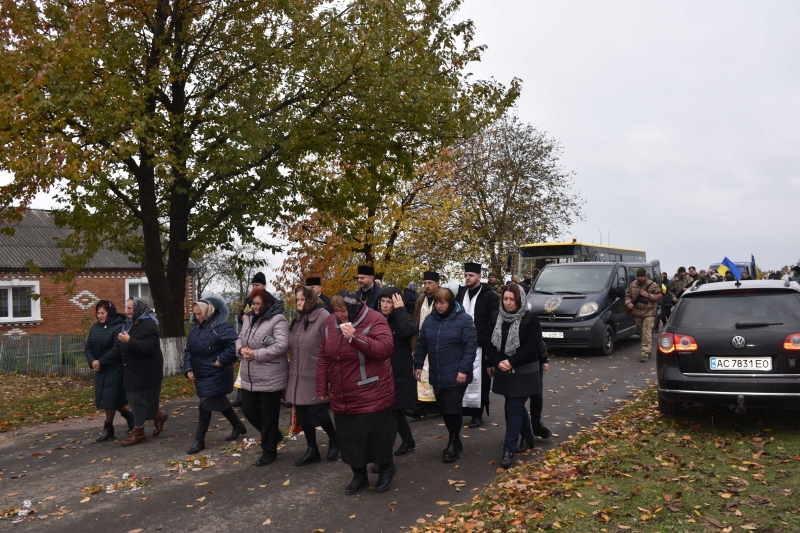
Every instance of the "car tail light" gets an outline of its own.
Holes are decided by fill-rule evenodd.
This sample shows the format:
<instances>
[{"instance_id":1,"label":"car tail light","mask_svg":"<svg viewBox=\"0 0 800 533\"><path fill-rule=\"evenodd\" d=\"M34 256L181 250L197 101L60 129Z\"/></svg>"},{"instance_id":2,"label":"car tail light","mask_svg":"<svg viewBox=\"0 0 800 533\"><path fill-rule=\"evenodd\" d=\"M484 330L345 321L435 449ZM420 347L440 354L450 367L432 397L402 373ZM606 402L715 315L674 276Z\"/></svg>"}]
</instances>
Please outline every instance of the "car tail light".
<instances>
[{"instance_id":1,"label":"car tail light","mask_svg":"<svg viewBox=\"0 0 800 533\"><path fill-rule=\"evenodd\" d=\"M800 333L794 333L789 335L785 338L783 347L787 350L800 350Z\"/></svg>"},{"instance_id":2,"label":"car tail light","mask_svg":"<svg viewBox=\"0 0 800 533\"><path fill-rule=\"evenodd\" d=\"M667 354L674 352L674 345L673 334L666 333L661 335L658 339L658 348L662 353Z\"/></svg>"},{"instance_id":3,"label":"car tail light","mask_svg":"<svg viewBox=\"0 0 800 533\"><path fill-rule=\"evenodd\" d=\"M667 354L677 351L684 352L695 351L699 348L694 338L689 335L665 333L660 336L658 340L658 348L662 353Z\"/></svg>"}]
</instances>

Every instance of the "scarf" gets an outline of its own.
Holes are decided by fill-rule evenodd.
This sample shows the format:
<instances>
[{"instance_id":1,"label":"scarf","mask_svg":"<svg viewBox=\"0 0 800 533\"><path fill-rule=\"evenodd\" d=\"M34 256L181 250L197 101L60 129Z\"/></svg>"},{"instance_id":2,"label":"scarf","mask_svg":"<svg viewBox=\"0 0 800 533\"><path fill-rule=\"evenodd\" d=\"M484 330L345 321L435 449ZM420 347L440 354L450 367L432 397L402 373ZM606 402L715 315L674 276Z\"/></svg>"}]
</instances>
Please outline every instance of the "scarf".
<instances>
[{"instance_id":1,"label":"scarf","mask_svg":"<svg viewBox=\"0 0 800 533\"><path fill-rule=\"evenodd\" d=\"M135 322L144 319L152 319L157 326L159 322L153 313L151 312L152 308L148 302L137 297L132 297L129 299L133 300L133 319L127 319L123 327L124 332L129 332Z\"/></svg>"},{"instance_id":2,"label":"scarf","mask_svg":"<svg viewBox=\"0 0 800 533\"><path fill-rule=\"evenodd\" d=\"M314 291L314 290L306 286L298 288L294 293L303 292L305 299L305 303L302 309L297 309L297 313L290 324L289 329L293 330L298 320L302 320L304 330L307 330L309 323L309 315L314 311L324 306L324 305Z\"/></svg>"},{"instance_id":3,"label":"scarf","mask_svg":"<svg viewBox=\"0 0 800 533\"><path fill-rule=\"evenodd\" d=\"M506 312L501 300L498 317L491 338L492 343L499 351L502 345L502 324L507 322L511 324L508 334L504 351L506 355L512 356L520 346L519 331L520 323L522 319L527 311L527 296L521 286L517 285L520 291L521 303L520 307L516 312L512 313Z\"/></svg>"},{"instance_id":4,"label":"scarf","mask_svg":"<svg viewBox=\"0 0 800 533\"><path fill-rule=\"evenodd\" d=\"M348 319L351 323L355 322L360 312L365 305L358 296L354 293L346 290L342 290L336 294L340 296L344 299L348 313Z\"/></svg>"},{"instance_id":5,"label":"scarf","mask_svg":"<svg viewBox=\"0 0 800 533\"><path fill-rule=\"evenodd\" d=\"M205 300L198 300L192 304L192 307L197 306L201 311L201 313L205 320L207 320L213 315L216 310L214 306L209 302Z\"/></svg>"}]
</instances>

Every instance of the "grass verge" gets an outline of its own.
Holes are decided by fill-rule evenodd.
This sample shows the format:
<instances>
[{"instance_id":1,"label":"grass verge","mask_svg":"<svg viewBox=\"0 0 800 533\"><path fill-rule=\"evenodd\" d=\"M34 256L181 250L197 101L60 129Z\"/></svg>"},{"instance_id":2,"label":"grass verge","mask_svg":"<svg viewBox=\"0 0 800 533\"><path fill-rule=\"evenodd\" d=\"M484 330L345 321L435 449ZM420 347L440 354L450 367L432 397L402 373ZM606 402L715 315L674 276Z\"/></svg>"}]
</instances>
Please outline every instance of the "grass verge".
<instances>
[{"instance_id":1,"label":"grass verge","mask_svg":"<svg viewBox=\"0 0 800 533\"><path fill-rule=\"evenodd\" d=\"M0 433L30 425L55 421L75 416L82 416L93 413L101 413L94 405L94 381L50 376L33 376L14 374L1 374L0 379ZM183 375L164 377L162 384L161 399L165 400L193 396L196 388Z\"/></svg>"},{"instance_id":2,"label":"grass verge","mask_svg":"<svg viewBox=\"0 0 800 533\"><path fill-rule=\"evenodd\" d=\"M414 532L505 532L509 531L632 532L791 532L800 531L800 415L797 411L752 411L740 416L725 409L697 408L678 418L665 417L658 412L655 393L651 388L638 399L537 460L507 471L471 502L451 508L435 522L416 525Z\"/></svg>"}]
</instances>

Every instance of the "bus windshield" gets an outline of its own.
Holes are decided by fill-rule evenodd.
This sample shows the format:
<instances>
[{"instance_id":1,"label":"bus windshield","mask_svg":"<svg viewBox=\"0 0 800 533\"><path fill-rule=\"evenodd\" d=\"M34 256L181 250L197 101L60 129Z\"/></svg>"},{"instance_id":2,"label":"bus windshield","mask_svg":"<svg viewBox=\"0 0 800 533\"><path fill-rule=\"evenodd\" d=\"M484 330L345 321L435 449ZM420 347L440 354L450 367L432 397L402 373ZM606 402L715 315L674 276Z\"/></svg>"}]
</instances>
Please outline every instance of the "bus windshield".
<instances>
[{"instance_id":1,"label":"bus windshield","mask_svg":"<svg viewBox=\"0 0 800 533\"><path fill-rule=\"evenodd\" d=\"M546 268L539 275L532 290L539 293L553 294L566 293L576 293L580 294L601 292L607 285L615 265L581 266L562 266Z\"/></svg>"}]
</instances>

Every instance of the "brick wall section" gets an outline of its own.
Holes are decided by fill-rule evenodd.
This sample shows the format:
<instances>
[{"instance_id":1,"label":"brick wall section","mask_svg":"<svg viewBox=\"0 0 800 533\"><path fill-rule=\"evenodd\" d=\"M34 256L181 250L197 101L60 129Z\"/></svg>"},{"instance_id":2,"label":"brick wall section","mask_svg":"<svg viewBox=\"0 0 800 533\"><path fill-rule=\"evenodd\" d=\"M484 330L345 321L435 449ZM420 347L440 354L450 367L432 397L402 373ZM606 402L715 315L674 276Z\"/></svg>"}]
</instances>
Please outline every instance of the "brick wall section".
<instances>
[{"instance_id":1,"label":"brick wall section","mask_svg":"<svg viewBox=\"0 0 800 533\"><path fill-rule=\"evenodd\" d=\"M23 274L18 272L0 271L0 281L4 282L14 279L20 279L23 285L26 281L35 280L39 281L41 317L42 321L37 324L14 323L10 324L0 324L0 335L8 334L13 329L15 335L22 331L26 334L65 334L82 333L89 330L81 325L90 319L94 323L94 302L86 310L70 300L85 290L98 298L111 300L117 307L118 312L124 313L126 286L126 280L146 277L144 271L84 271L75 280L73 296L64 294L66 284L54 284L52 273L34 274ZM191 278L187 275L186 288L185 316L188 320L190 311L188 299L190 296ZM85 305L88 296L84 296L77 302ZM45 303L44 298L52 298L51 304Z\"/></svg>"}]
</instances>

